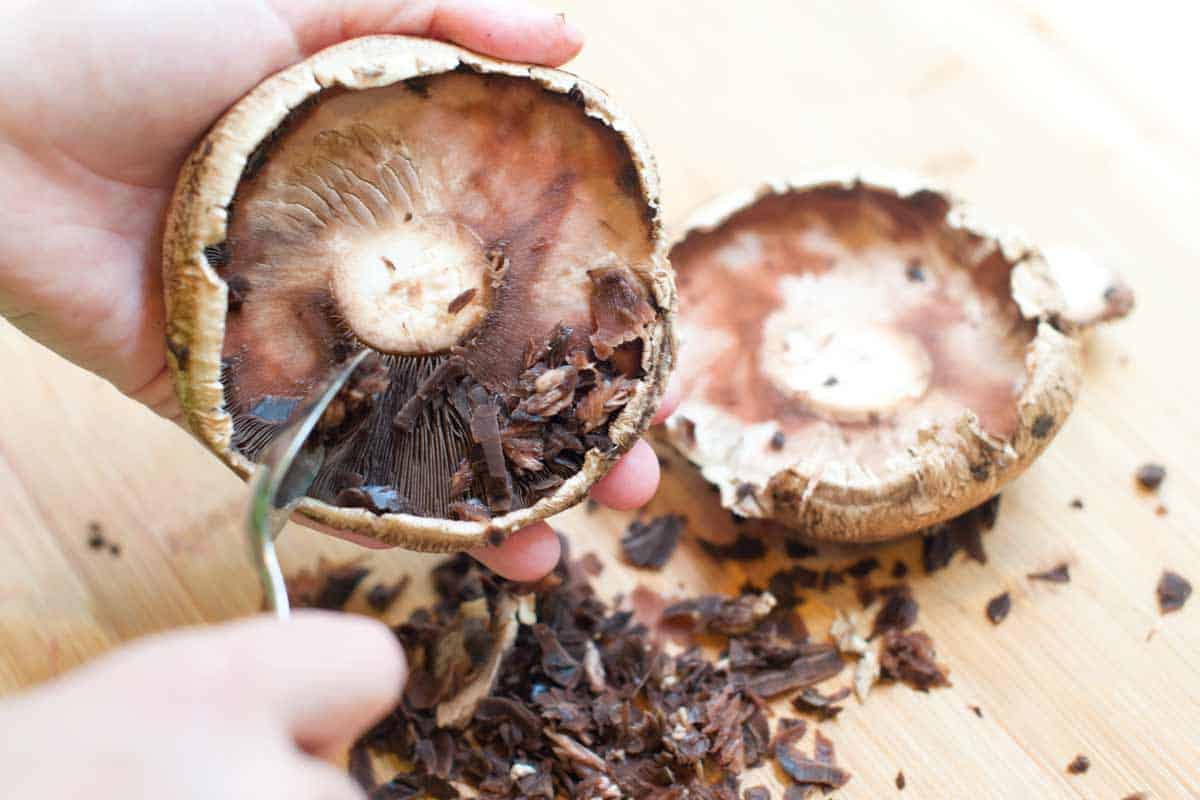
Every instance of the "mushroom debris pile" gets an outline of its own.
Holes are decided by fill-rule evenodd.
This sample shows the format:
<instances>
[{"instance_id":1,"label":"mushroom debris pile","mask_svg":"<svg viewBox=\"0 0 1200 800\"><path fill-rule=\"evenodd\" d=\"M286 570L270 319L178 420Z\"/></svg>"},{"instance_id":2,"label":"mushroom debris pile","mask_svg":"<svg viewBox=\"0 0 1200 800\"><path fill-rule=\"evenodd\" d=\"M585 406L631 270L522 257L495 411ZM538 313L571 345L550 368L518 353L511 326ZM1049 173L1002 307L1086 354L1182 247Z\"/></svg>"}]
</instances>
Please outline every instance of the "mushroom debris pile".
<instances>
[{"instance_id":1,"label":"mushroom debris pile","mask_svg":"<svg viewBox=\"0 0 1200 800\"><path fill-rule=\"evenodd\" d=\"M186 165L174 199L165 244L170 360L186 418L202 440L245 475L310 388L362 347L378 352L381 372L371 390L327 425L325 466L301 510L321 521L417 547L443 549L475 545L573 504L649 423L671 364L670 317L674 291L661 233L652 158L602 92L564 73L495 62L447 45L398 37L374 37L331 48L263 83L220 120ZM410 519L379 522L379 515L407 515Z\"/></svg>"},{"instance_id":2,"label":"mushroom debris pile","mask_svg":"<svg viewBox=\"0 0 1200 800\"><path fill-rule=\"evenodd\" d=\"M775 519L816 538L847 540L886 539L932 526L978 505L1027 467L1058 432L1072 406L1080 380L1079 332L1087 325L1128 312L1133 298L1124 284L1113 284L1106 312L1069 306L1059 282L1083 271L1078 264L1055 273L1037 250L986 233L948 196L913 180L838 175L802 184L776 184L722 199L700 211L670 253L680 285L683 403L669 426L670 441L720 489L723 504L739 516Z\"/></svg>"},{"instance_id":3,"label":"mushroom debris pile","mask_svg":"<svg viewBox=\"0 0 1200 800\"><path fill-rule=\"evenodd\" d=\"M843 786L851 776L834 761L832 744L818 730L811 756L800 745L806 723L797 719L780 719L772 738L768 700L786 697L842 673L843 662L834 645L812 642L768 594L749 594L736 598L703 597L675 604L663 613L673 624L689 626L694 634L725 643L721 659L714 662L697 646L675 655L659 647L630 611L613 611L594 595L582 563L560 568L535 590L501 580L462 555L435 570L437 606L417 611L396 631L410 659L411 676L400 706L358 742L350 754L351 771L374 800L420 797L455 798L465 786L485 798L624 798L738 800L743 772L773 757L790 778L789 798L807 797L812 790ZM380 782L375 770L384 755L395 756L412 767ZM804 710L845 697L810 692Z\"/></svg>"}]
</instances>

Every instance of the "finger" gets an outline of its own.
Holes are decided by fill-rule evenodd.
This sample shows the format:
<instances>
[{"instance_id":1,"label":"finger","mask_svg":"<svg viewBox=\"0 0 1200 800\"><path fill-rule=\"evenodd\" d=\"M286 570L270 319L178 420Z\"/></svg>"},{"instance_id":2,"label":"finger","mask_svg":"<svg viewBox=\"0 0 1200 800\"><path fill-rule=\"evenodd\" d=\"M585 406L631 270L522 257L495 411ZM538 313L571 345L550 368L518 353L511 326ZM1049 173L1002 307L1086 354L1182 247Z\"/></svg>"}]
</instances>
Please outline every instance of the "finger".
<instances>
[{"instance_id":1,"label":"finger","mask_svg":"<svg viewBox=\"0 0 1200 800\"><path fill-rule=\"evenodd\" d=\"M364 535L349 531L343 531L313 520L296 511L291 517L291 521L306 528L370 549L390 549L396 546Z\"/></svg>"},{"instance_id":2,"label":"finger","mask_svg":"<svg viewBox=\"0 0 1200 800\"><path fill-rule=\"evenodd\" d=\"M582 34L561 15L529 5L521 0L419 0L415 2L397 3L393 0L355 0L334 5L318 0L302 2L276 3L277 13L289 24L302 51L307 54L347 39L372 34L405 34L443 39L497 58L557 66L577 55L583 44Z\"/></svg>"},{"instance_id":3,"label":"finger","mask_svg":"<svg viewBox=\"0 0 1200 800\"><path fill-rule=\"evenodd\" d=\"M659 407L652 421L652 425L657 425L666 421L676 410L680 402L681 396L681 389L677 378L673 376L670 380Z\"/></svg>"},{"instance_id":4,"label":"finger","mask_svg":"<svg viewBox=\"0 0 1200 800\"><path fill-rule=\"evenodd\" d=\"M493 571L508 579L518 581L531 581L539 579L552 571L557 564L561 555L561 544L556 533L546 522L540 521L512 534L500 547L484 547L472 551L471 555Z\"/></svg>"},{"instance_id":5,"label":"finger","mask_svg":"<svg viewBox=\"0 0 1200 800\"><path fill-rule=\"evenodd\" d=\"M304 751L324 757L340 751L392 708L398 700L407 673L403 654L394 634L379 622L357 615L303 611L284 624L265 616L219 629L212 633L226 653L236 684L247 692L245 704L258 704Z\"/></svg>"},{"instance_id":6,"label":"finger","mask_svg":"<svg viewBox=\"0 0 1200 800\"><path fill-rule=\"evenodd\" d=\"M431 36L452 41L474 50L505 59L557 66L567 62L577 54L584 44L582 34L561 15L520 2L509 0L442 0L433 15L428 32Z\"/></svg>"},{"instance_id":7,"label":"finger","mask_svg":"<svg viewBox=\"0 0 1200 800\"><path fill-rule=\"evenodd\" d=\"M650 445L643 440L639 440L605 476L592 487L591 496L599 503L618 510L628 510L640 507L651 499L658 487L660 472L657 457Z\"/></svg>"}]
</instances>

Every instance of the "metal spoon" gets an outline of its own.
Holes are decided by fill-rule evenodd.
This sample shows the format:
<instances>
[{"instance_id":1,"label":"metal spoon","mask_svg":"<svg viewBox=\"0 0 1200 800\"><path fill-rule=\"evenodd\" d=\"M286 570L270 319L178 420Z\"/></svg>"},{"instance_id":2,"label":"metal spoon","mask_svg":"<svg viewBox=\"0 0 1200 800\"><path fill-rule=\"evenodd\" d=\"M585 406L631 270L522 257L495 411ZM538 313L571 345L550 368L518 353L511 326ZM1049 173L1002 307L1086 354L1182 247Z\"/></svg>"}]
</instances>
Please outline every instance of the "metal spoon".
<instances>
[{"instance_id":1,"label":"metal spoon","mask_svg":"<svg viewBox=\"0 0 1200 800\"><path fill-rule=\"evenodd\" d=\"M294 411L288 424L267 448L252 481L247 527L251 551L269 607L280 620L290 618L290 608L285 583L275 550L274 541L286 523L295 507L313 484L325 460L325 448L321 443L308 444L310 435L327 407L370 351L363 349L343 364Z\"/></svg>"}]
</instances>

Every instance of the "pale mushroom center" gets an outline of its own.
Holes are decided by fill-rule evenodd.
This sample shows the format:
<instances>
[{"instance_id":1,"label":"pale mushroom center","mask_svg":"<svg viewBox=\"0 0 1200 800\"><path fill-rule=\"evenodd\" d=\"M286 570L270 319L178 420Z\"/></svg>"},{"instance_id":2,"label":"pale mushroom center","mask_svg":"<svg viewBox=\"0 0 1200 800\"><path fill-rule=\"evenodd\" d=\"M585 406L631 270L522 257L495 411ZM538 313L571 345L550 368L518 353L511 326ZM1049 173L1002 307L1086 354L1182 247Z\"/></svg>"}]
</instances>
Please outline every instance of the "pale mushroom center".
<instances>
[{"instance_id":1,"label":"pale mushroom center","mask_svg":"<svg viewBox=\"0 0 1200 800\"><path fill-rule=\"evenodd\" d=\"M864 423L885 420L903 407L920 399L930 387L933 370L932 359L922 343L913 335L889 325L834 318L799 320L789 311L780 311L769 316L765 322L761 358L762 370L776 389L795 399L811 414L829 420L844 423Z\"/></svg>"},{"instance_id":2,"label":"pale mushroom center","mask_svg":"<svg viewBox=\"0 0 1200 800\"><path fill-rule=\"evenodd\" d=\"M413 219L393 230L346 244L333 269L332 290L342 317L358 339L380 352L411 356L441 353L462 342L484 319L491 293L489 287L490 266L481 243L468 228L449 219Z\"/></svg>"}]
</instances>

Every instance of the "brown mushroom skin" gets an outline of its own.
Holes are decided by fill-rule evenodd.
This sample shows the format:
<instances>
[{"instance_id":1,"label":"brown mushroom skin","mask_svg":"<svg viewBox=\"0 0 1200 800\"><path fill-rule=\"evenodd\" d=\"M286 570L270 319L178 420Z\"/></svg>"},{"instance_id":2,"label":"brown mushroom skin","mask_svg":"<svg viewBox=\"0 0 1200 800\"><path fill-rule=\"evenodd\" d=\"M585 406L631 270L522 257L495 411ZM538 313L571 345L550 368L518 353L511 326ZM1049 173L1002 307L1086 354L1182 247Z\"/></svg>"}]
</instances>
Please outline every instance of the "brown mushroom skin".
<instances>
[{"instance_id":1,"label":"brown mushroom skin","mask_svg":"<svg viewBox=\"0 0 1200 800\"><path fill-rule=\"evenodd\" d=\"M226 318L231 306L244 315L258 290L252 278L225 283L211 255L229 246L230 208L260 147L286 122L291 109L301 109L317 95L383 93L407 80L476 75L525 84L568 101L583 124L597 126L623 153L629 165L614 189L634 198L643 212L644 260L631 265L657 315L642 337L639 377L625 404L611 419L608 432L613 448L587 451L582 468L549 495L528 506L483 521L373 513L369 509L341 508L307 497L298 511L316 522L417 550L452 551L479 546L582 501L588 489L649 426L673 363L675 291L658 212L658 182L652 156L634 128L601 91L571 75L555 70L496 61L446 44L404 37L383 36L359 39L334 46L266 80L229 110L195 149L183 167L169 211L163 245L169 364L187 426L215 453L244 478L254 466L234 445L234 427L222 379L223 361L230 339ZM450 317L468 312L450 309L470 286L451 286L436 301ZM505 299L491 296L482 284L472 300L493 305ZM312 377L301 363L296 386L305 386ZM425 345L427 340L416 338L398 343L403 347ZM509 298L533 306L538 298ZM342 283L359 280L351 273Z\"/></svg>"},{"instance_id":2,"label":"brown mushroom skin","mask_svg":"<svg viewBox=\"0 0 1200 800\"><path fill-rule=\"evenodd\" d=\"M680 280L683 401L665 435L720 490L723 504L739 516L774 519L808 538L857 542L888 539L920 530L979 505L1026 469L1053 439L1070 412L1080 384L1081 362L1077 327L1061 324L1064 300L1039 252L1014 238L994 236L971 218L961 203L935 187L904 175L832 170L803 181L774 183L719 199L699 210L675 241L671 256ZM872 355L843 344L871 370L885 372L882 410L861 406L852 391L838 396L836 375L795 388L795 369L779 369L764 379L762 362L783 352L763 347L772 314L804 328L805 305L790 305L781 282L754 282L752 263L796 276L794 297L811 304L810 328L842 315L851 321L819 341L837 342L841 332L880 327L888 344ZM746 282L737 300L744 313L720 312L708 296L732 292L699 270L726 269ZM873 292L883 299L880 314L856 314L856 302ZM736 334L713 333L714 320L723 315L740 326ZM840 309L832 292L840 279L854 289ZM823 362L819 347L810 362L853 367L835 351ZM894 367L911 343L918 354L903 368ZM800 351L810 346L810 339L800 335Z\"/></svg>"}]
</instances>

